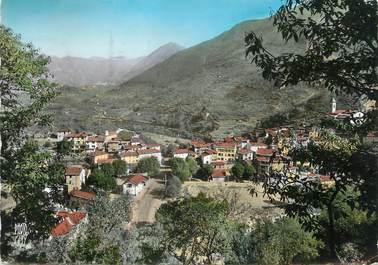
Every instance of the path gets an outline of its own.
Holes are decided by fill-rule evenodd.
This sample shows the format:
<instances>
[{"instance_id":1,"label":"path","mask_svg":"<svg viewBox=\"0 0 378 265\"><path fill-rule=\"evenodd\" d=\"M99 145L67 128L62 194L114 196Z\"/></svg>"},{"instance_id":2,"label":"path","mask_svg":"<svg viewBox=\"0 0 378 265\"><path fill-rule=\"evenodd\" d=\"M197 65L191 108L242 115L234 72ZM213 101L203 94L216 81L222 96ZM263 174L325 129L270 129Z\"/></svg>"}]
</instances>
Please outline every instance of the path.
<instances>
[{"instance_id":1,"label":"path","mask_svg":"<svg viewBox=\"0 0 378 265\"><path fill-rule=\"evenodd\" d=\"M155 215L156 211L162 203L162 193L164 189L164 185L163 181L156 179L150 179L149 183L150 182L143 193L137 196L136 200L134 202L132 223L140 223L144 222L153 223L155 220Z\"/></svg>"}]
</instances>

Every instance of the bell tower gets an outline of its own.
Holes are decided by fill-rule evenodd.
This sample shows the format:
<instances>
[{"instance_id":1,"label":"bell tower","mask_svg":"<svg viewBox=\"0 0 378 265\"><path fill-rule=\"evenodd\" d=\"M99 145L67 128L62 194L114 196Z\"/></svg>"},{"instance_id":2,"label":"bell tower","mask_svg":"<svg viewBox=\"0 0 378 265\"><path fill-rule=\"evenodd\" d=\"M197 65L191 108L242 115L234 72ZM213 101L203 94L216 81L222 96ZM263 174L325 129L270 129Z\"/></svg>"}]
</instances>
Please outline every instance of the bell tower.
<instances>
[{"instance_id":1,"label":"bell tower","mask_svg":"<svg viewBox=\"0 0 378 265\"><path fill-rule=\"evenodd\" d=\"M335 113L336 111L336 101L335 97L332 97L331 104L331 113Z\"/></svg>"}]
</instances>

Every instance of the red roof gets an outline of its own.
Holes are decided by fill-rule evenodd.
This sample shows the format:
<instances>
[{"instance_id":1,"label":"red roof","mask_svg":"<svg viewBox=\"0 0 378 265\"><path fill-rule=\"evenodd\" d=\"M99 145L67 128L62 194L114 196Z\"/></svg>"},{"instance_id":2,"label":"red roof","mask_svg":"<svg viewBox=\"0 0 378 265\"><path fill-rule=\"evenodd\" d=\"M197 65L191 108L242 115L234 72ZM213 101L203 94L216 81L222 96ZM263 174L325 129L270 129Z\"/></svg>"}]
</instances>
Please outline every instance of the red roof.
<instances>
[{"instance_id":1,"label":"red roof","mask_svg":"<svg viewBox=\"0 0 378 265\"><path fill-rule=\"evenodd\" d=\"M247 154L252 152L253 151L244 148L242 149L241 149L237 152L240 154Z\"/></svg>"},{"instance_id":2,"label":"red roof","mask_svg":"<svg viewBox=\"0 0 378 265\"><path fill-rule=\"evenodd\" d=\"M83 167L79 165L75 166L71 166L66 168L65 171L65 175L72 176L76 176L80 175L80 174L83 169Z\"/></svg>"},{"instance_id":3,"label":"red roof","mask_svg":"<svg viewBox=\"0 0 378 265\"><path fill-rule=\"evenodd\" d=\"M214 154L218 154L217 153L215 150L209 149L205 151L200 155L205 156Z\"/></svg>"},{"instance_id":4,"label":"red roof","mask_svg":"<svg viewBox=\"0 0 378 265\"><path fill-rule=\"evenodd\" d=\"M198 147L206 147L208 145L205 141L199 140L192 140L191 143L193 146Z\"/></svg>"},{"instance_id":5,"label":"red roof","mask_svg":"<svg viewBox=\"0 0 378 265\"><path fill-rule=\"evenodd\" d=\"M176 149L174 153L175 154L189 154L189 150L185 148L186 149Z\"/></svg>"},{"instance_id":6,"label":"red roof","mask_svg":"<svg viewBox=\"0 0 378 265\"><path fill-rule=\"evenodd\" d=\"M138 153L134 151L129 150L129 151L126 152L122 154L123 157L127 157L138 156Z\"/></svg>"},{"instance_id":7,"label":"red roof","mask_svg":"<svg viewBox=\"0 0 378 265\"><path fill-rule=\"evenodd\" d=\"M101 151L97 149L91 154L94 156L99 156L107 154L106 152Z\"/></svg>"},{"instance_id":8,"label":"red roof","mask_svg":"<svg viewBox=\"0 0 378 265\"><path fill-rule=\"evenodd\" d=\"M92 200L95 196L95 194L88 192L80 191L76 190L72 190L74 191L70 191L72 192L70 193L72 197L74 197L86 200Z\"/></svg>"},{"instance_id":9,"label":"red roof","mask_svg":"<svg viewBox=\"0 0 378 265\"><path fill-rule=\"evenodd\" d=\"M213 165L222 165L226 164L222 161L214 161L210 163Z\"/></svg>"},{"instance_id":10,"label":"red roof","mask_svg":"<svg viewBox=\"0 0 378 265\"><path fill-rule=\"evenodd\" d=\"M330 176L326 175L320 175L319 178L321 182L326 182L331 180Z\"/></svg>"},{"instance_id":11,"label":"red roof","mask_svg":"<svg viewBox=\"0 0 378 265\"><path fill-rule=\"evenodd\" d=\"M59 236L64 235L70 232L72 228L73 227L78 224L81 220L85 218L86 214L82 212L76 212L68 213L67 211L57 212L57 216L58 216L64 219L51 230L51 235L54 236Z\"/></svg>"},{"instance_id":12,"label":"red roof","mask_svg":"<svg viewBox=\"0 0 378 265\"><path fill-rule=\"evenodd\" d=\"M144 150L139 150L137 151L139 155L144 154L153 154L160 153L160 151L156 149L146 149Z\"/></svg>"},{"instance_id":13,"label":"red roof","mask_svg":"<svg viewBox=\"0 0 378 265\"><path fill-rule=\"evenodd\" d=\"M224 170L213 170L212 177L215 178L225 178L226 176L226 171Z\"/></svg>"},{"instance_id":14,"label":"red roof","mask_svg":"<svg viewBox=\"0 0 378 265\"><path fill-rule=\"evenodd\" d=\"M259 161L268 162L269 160L269 158L267 157L257 157L256 160Z\"/></svg>"},{"instance_id":15,"label":"red roof","mask_svg":"<svg viewBox=\"0 0 378 265\"><path fill-rule=\"evenodd\" d=\"M104 142L104 137L102 136L89 136L86 141L89 142Z\"/></svg>"},{"instance_id":16,"label":"red roof","mask_svg":"<svg viewBox=\"0 0 378 265\"><path fill-rule=\"evenodd\" d=\"M332 112L328 114L333 115L337 115L345 113L348 113L349 111L350 110L345 110L339 109L341 110L336 110L336 111L332 113Z\"/></svg>"},{"instance_id":17,"label":"red roof","mask_svg":"<svg viewBox=\"0 0 378 265\"><path fill-rule=\"evenodd\" d=\"M276 151L275 149L270 149L260 148L262 149L258 149L257 152L258 155L269 156L273 155Z\"/></svg>"},{"instance_id":18,"label":"red roof","mask_svg":"<svg viewBox=\"0 0 378 265\"><path fill-rule=\"evenodd\" d=\"M234 148L235 146L236 145L232 142L216 142L214 143L216 147L229 148Z\"/></svg>"},{"instance_id":19,"label":"red roof","mask_svg":"<svg viewBox=\"0 0 378 265\"><path fill-rule=\"evenodd\" d=\"M145 176L141 175L135 175L131 177L128 181L128 183L135 185L139 185L138 184L146 182L148 180Z\"/></svg>"},{"instance_id":20,"label":"red roof","mask_svg":"<svg viewBox=\"0 0 378 265\"><path fill-rule=\"evenodd\" d=\"M74 138L83 138L88 136L88 132L87 134L84 130L83 132L80 132L73 135Z\"/></svg>"}]
</instances>

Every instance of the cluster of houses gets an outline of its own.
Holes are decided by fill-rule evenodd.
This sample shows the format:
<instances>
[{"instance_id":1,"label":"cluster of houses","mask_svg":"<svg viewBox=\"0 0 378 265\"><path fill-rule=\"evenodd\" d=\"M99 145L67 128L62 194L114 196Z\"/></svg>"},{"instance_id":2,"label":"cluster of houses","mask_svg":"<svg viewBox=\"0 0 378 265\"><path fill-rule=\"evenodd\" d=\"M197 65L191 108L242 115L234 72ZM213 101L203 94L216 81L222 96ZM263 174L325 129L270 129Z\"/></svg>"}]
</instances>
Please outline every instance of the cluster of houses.
<instances>
[{"instance_id":1,"label":"cluster of houses","mask_svg":"<svg viewBox=\"0 0 378 265\"><path fill-rule=\"evenodd\" d=\"M210 165L213 169L210 181L223 182L227 180L236 161L243 161L254 166L257 176L265 176L273 171L286 171L301 178L316 180L326 185L333 185L329 176L318 174L314 168L300 166L292 162L289 153L290 149L299 146L306 146L310 141L319 139L320 129L316 127L296 126L280 126L282 127L269 128L259 132L247 133L242 136L228 136L221 140L206 142L202 140L193 140L187 146L176 149L171 156L184 159L192 157L201 165ZM146 144L138 134L131 133L129 137L120 137L121 130L113 132L106 131L103 135L91 134L84 132L73 133L68 129L61 129L56 132L56 141L71 141L72 152L85 154L89 159L91 164L100 166L118 160L123 160L129 165L135 165L143 158L155 157L159 162L164 167L164 158L162 154L162 147L158 144ZM82 165L71 165L66 168L65 177L67 191L70 195L72 200L78 204L85 203L93 199L96 195L90 192L82 191L82 187L90 174L90 170ZM116 182L122 192L136 196L144 190L150 178L145 174L138 173L125 176L118 176ZM66 234L78 223L86 220L86 214L82 212L71 212L61 211L56 214L61 220L51 232L52 237ZM328 116L337 120L342 120L347 118L362 119L364 115L359 111L336 110L336 101L332 98L331 105L331 111Z\"/></svg>"}]
</instances>

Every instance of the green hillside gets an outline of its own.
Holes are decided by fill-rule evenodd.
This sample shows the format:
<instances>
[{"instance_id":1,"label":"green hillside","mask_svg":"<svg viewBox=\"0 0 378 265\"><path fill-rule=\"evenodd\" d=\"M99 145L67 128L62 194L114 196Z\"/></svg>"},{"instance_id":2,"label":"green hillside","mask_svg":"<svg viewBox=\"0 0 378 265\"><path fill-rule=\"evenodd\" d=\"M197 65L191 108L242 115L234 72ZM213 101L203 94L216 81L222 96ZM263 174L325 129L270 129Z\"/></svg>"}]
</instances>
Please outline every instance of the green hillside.
<instances>
[{"instance_id":1,"label":"green hillside","mask_svg":"<svg viewBox=\"0 0 378 265\"><path fill-rule=\"evenodd\" d=\"M275 88L272 84L262 79L260 71L245 57L244 35L252 29L263 37L266 45L272 53L297 52L303 51L304 43L284 43L271 24L270 19L247 21L239 24L215 38L179 52L157 65L117 87L81 89L77 91L64 91L54 107L59 119L59 124L66 124L76 127L80 125L90 129L96 129L106 127L126 127L134 129L189 137L193 135L210 133L216 137L230 133L235 133L251 128L258 121L279 112L286 112L294 108L301 110L308 100L316 99L318 111L324 111L328 106L327 92L319 88L310 88L304 85L282 89ZM69 108L69 113L64 109L63 105Z\"/></svg>"}]
</instances>

